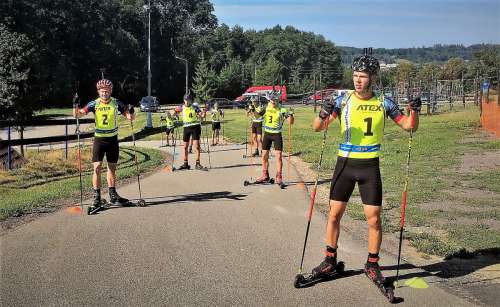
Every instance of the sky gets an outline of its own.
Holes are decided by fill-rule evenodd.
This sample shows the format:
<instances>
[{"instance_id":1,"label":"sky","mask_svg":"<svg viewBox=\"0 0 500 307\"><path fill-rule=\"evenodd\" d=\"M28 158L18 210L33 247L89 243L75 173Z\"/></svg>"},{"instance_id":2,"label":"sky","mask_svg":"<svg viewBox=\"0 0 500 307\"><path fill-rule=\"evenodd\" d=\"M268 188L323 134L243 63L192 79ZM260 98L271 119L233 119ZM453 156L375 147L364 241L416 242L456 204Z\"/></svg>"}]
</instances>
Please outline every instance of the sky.
<instances>
[{"instance_id":1,"label":"sky","mask_svg":"<svg viewBox=\"0 0 500 307\"><path fill-rule=\"evenodd\" d=\"M245 30L270 28L278 24L283 26L291 25L300 30L321 34L327 39L340 46L387 48L401 48L431 46L435 44L462 44L466 46L479 43L500 43L500 0L364 0L317 0L313 1L299 0L252 0L211 0L220 25L224 23L230 26L241 25Z\"/></svg>"}]
</instances>

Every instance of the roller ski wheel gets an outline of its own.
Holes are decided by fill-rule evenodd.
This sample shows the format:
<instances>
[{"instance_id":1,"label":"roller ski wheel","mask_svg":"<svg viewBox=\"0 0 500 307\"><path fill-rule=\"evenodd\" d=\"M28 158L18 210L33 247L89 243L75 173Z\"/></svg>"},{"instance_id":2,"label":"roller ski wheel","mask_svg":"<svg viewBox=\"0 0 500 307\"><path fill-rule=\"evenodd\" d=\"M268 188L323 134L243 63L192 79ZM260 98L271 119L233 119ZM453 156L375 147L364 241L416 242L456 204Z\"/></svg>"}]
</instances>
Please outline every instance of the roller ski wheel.
<instances>
[{"instance_id":1,"label":"roller ski wheel","mask_svg":"<svg viewBox=\"0 0 500 307\"><path fill-rule=\"evenodd\" d=\"M185 164L181 165L180 167L176 168L177 167L172 167L172 171L178 171L189 170L191 169L190 165L183 165Z\"/></svg>"},{"instance_id":2,"label":"roller ski wheel","mask_svg":"<svg viewBox=\"0 0 500 307\"><path fill-rule=\"evenodd\" d=\"M108 202L104 199L101 199L100 204L96 206L97 205L92 205L87 208L87 214L89 215L93 215L99 212L99 211L107 209L108 205L109 206Z\"/></svg>"},{"instance_id":3,"label":"roller ski wheel","mask_svg":"<svg viewBox=\"0 0 500 307\"><path fill-rule=\"evenodd\" d=\"M144 199L140 199L136 201L135 204L136 206L141 207L146 207L147 205L146 201Z\"/></svg>"},{"instance_id":4,"label":"roller ski wheel","mask_svg":"<svg viewBox=\"0 0 500 307\"><path fill-rule=\"evenodd\" d=\"M317 274L309 273L311 274L297 274L294 283L294 287L298 289L310 287L320 282L329 281L334 279L343 274L345 269L345 263L341 261L337 263L333 272Z\"/></svg>"},{"instance_id":5,"label":"roller ski wheel","mask_svg":"<svg viewBox=\"0 0 500 307\"><path fill-rule=\"evenodd\" d=\"M274 179L270 178L272 179L270 179L266 181L253 181L253 182L246 180L243 183L244 186L257 185L271 185L275 183Z\"/></svg>"},{"instance_id":6,"label":"roller ski wheel","mask_svg":"<svg viewBox=\"0 0 500 307\"><path fill-rule=\"evenodd\" d=\"M391 304L398 303L403 301L403 299L395 296L394 291L394 286L392 282L388 279L383 277L377 264L377 268L369 268L365 265L364 272L368 279L370 279Z\"/></svg>"}]
</instances>

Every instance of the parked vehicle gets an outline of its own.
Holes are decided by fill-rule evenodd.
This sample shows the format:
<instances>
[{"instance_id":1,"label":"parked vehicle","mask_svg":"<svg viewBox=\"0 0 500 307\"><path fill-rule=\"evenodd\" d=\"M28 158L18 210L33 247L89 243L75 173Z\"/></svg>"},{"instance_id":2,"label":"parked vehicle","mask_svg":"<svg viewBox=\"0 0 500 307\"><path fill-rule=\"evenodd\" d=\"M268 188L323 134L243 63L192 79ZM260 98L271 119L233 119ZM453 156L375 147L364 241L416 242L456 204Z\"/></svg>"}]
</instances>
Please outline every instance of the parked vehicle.
<instances>
[{"instance_id":1,"label":"parked vehicle","mask_svg":"<svg viewBox=\"0 0 500 307\"><path fill-rule=\"evenodd\" d=\"M240 96L235 99L235 101L240 101L238 102L244 101L245 97L259 95L263 97L265 97L265 96L273 91L281 93L280 97L282 102L286 102L287 98L286 86L281 86L278 85L274 86L256 86L250 87Z\"/></svg>"},{"instance_id":2,"label":"parked vehicle","mask_svg":"<svg viewBox=\"0 0 500 307\"><path fill-rule=\"evenodd\" d=\"M159 103L158 99L156 97L152 96L145 96L144 98L143 96L140 102L140 110L143 112L154 112L158 111Z\"/></svg>"}]
</instances>

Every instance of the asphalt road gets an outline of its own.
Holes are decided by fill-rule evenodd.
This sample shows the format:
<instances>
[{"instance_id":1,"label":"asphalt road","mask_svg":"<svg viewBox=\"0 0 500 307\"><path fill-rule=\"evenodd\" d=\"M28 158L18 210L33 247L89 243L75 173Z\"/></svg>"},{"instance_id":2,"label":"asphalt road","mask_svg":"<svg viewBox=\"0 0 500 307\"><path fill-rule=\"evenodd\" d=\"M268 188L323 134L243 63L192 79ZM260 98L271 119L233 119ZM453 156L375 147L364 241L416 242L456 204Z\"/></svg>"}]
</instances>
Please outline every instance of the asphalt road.
<instances>
[{"instance_id":1,"label":"asphalt road","mask_svg":"<svg viewBox=\"0 0 500 307\"><path fill-rule=\"evenodd\" d=\"M149 207L116 207L92 216L64 209L9 231L1 236L1 265L0 306L359 306L384 306L388 304L377 288L365 277L361 270L366 259L366 243L357 241L346 232L341 234L339 257L346 262L346 277L304 289L294 289L293 282L298 269L304 240L308 199L304 186L293 169L290 175L285 172L285 180L291 184L281 191L276 185L243 187L243 180L260 175L260 165L250 166L260 161L241 158L244 152L240 145L211 147L212 170L206 171L161 171L141 180L143 197L148 201ZM437 280L426 277L429 289L398 288L396 294L405 299L399 306L472 306L468 302L440 288ZM304 267L308 272L323 259L325 219L316 211L312 221ZM137 183L118 187L118 192L129 198L138 198ZM395 274L396 259L382 254L381 264L388 267L384 274L390 276ZM402 270L402 282L418 272ZM139 143L145 146L158 146L158 142ZM205 153L201 161L208 166L207 158Z\"/></svg>"}]
</instances>

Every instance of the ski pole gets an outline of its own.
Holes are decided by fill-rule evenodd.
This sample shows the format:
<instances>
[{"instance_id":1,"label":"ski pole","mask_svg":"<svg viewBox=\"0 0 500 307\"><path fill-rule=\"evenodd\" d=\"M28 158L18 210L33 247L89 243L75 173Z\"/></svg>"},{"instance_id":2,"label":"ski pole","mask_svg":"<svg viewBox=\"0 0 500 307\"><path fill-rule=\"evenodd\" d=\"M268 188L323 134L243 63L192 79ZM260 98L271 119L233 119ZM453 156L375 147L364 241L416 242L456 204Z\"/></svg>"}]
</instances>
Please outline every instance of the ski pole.
<instances>
[{"instance_id":1,"label":"ski pole","mask_svg":"<svg viewBox=\"0 0 500 307\"><path fill-rule=\"evenodd\" d=\"M404 229L405 219L405 211L407 203L407 190L409 178L410 166L411 148L412 142L412 138L414 126L414 118L415 114L414 111L410 111L410 115L411 125L410 134L408 144L408 149L406 167L406 171L405 182L403 191L402 195L401 218L400 228L399 241L398 254L397 271L395 284L397 285L399 276L402 242Z\"/></svg>"},{"instance_id":2,"label":"ski pole","mask_svg":"<svg viewBox=\"0 0 500 307\"><path fill-rule=\"evenodd\" d=\"M173 140L173 147L174 145L173 151L172 164L171 168L173 172L174 169L174 164L176 152L176 148L177 134L177 130L175 126L175 124L172 132Z\"/></svg>"},{"instance_id":3,"label":"ski pole","mask_svg":"<svg viewBox=\"0 0 500 307\"><path fill-rule=\"evenodd\" d=\"M205 125L205 133L207 149L208 156L209 162L209 166L210 170L212 168L211 163L210 147L209 143L208 134L208 127L209 126Z\"/></svg>"},{"instance_id":4,"label":"ski pole","mask_svg":"<svg viewBox=\"0 0 500 307\"><path fill-rule=\"evenodd\" d=\"M291 139L291 128L292 124L289 123L288 126L288 148L287 167L287 172L288 180L290 183L291 179L290 171L291 157L292 148Z\"/></svg>"},{"instance_id":5,"label":"ski pole","mask_svg":"<svg viewBox=\"0 0 500 307\"><path fill-rule=\"evenodd\" d=\"M304 257L307 243L311 220L312 217L316 194L320 171L321 166L325 147L328 128L329 124L328 119L326 119L325 124L322 141L321 147L320 156L317 168L317 172L313 189L311 194L307 218L307 224L305 237L301 261L300 265L299 274L302 274Z\"/></svg>"},{"instance_id":6,"label":"ski pole","mask_svg":"<svg viewBox=\"0 0 500 307\"><path fill-rule=\"evenodd\" d=\"M83 215L83 190L82 169L81 153L80 136L80 127L78 109L79 108L78 101L78 95L76 92L73 99L74 110L75 108L76 125L77 143L78 150L77 148L78 166L79 173L80 195L80 208Z\"/></svg>"},{"instance_id":7,"label":"ski pole","mask_svg":"<svg viewBox=\"0 0 500 307\"><path fill-rule=\"evenodd\" d=\"M245 155L243 155L243 158L247 158L248 156L248 125L246 125L245 134Z\"/></svg>"},{"instance_id":8,"label":"ski pole","mask_svg":"<svg viewBox=\"0 0 500 307\"><path fill-rule=\"evenodd\" d=\"M134 152L134 158L137 174L137 178L139 194L139 199L141 202L142 198L142 194L140 180L140 175L138 163L136 147L135 140L135 135L134 131L133 120L131 119L130 118L131 132L133 142ZM129 112L131 115L134 114L134 109L132 105L129 105Z\"/></svg>"},{"instance_id":9,"label":"ski pole","mask_svg":"<svg viewBox=\"0 0 500 307\"><path fill-rule=\"evenodd\" d=\"M163 129L162 130L160 134L161 134L161 143L160 147L163 147L164 146L163 135L164 131L166 135L166 131L167 130ZM164 119L161 115L160 119L160 123L164 123L162 122L164 121ZM162 129L163 127L164 129L164 124L162 125ZM168 138L167 141L168 143Z\"/></svg>"}]
</instances>

